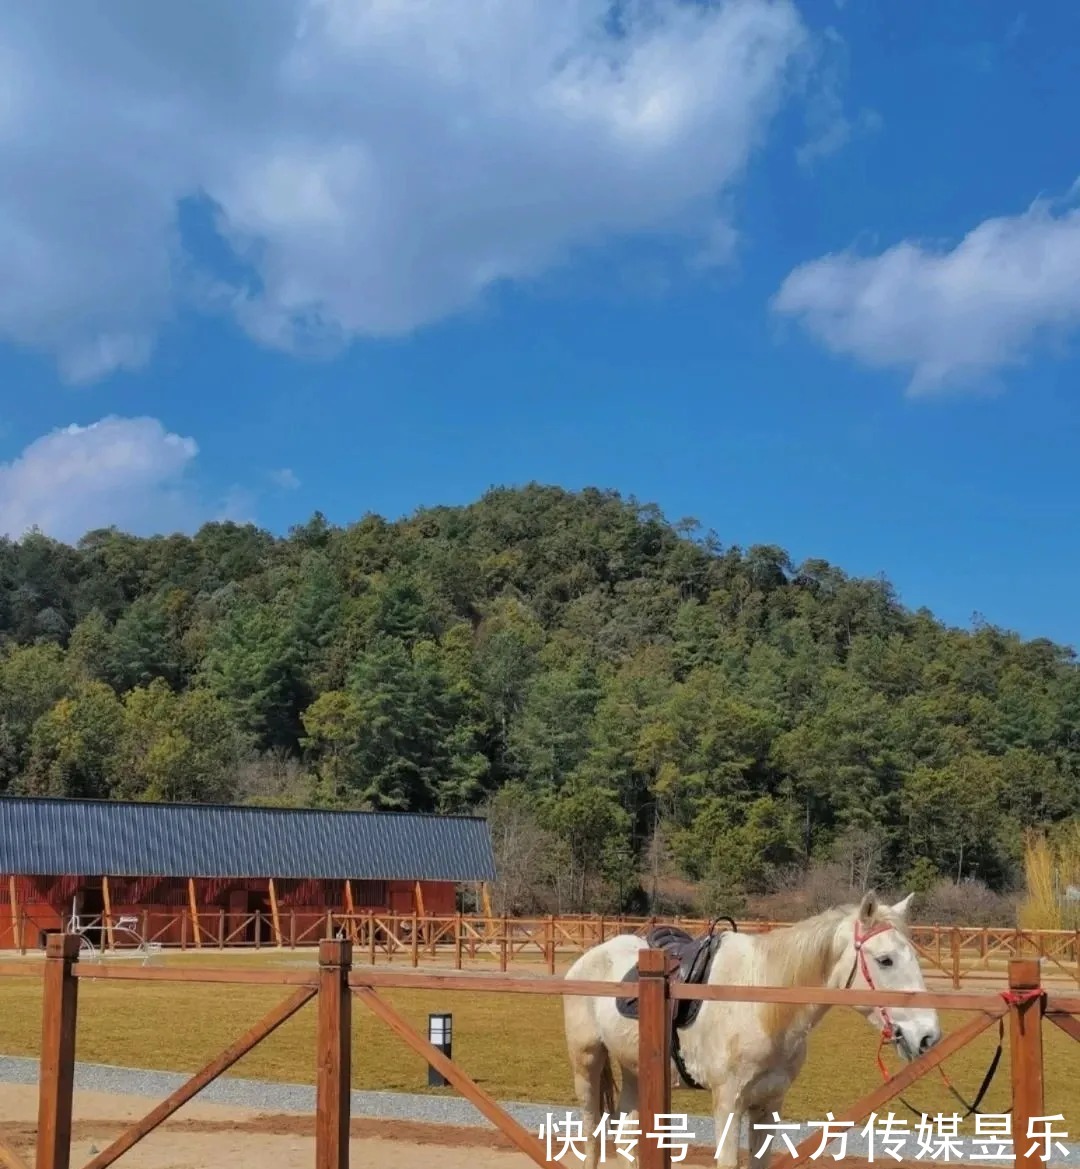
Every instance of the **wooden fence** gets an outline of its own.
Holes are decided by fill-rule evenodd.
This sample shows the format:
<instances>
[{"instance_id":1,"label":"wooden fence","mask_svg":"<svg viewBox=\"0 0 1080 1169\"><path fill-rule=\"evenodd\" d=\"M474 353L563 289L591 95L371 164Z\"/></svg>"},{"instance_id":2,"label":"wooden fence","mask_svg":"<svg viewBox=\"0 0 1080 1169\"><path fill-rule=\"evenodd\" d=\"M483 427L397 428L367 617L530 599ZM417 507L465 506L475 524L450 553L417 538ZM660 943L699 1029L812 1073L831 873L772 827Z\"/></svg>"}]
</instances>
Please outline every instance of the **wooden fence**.
<instances>
[{"instance_id":1,"label":"wooden fence","mask_svg":"<svg viewBox=\"0 0 1080 1169\"><path fill-rule=\"evenodd\" d=\"M358 960L370 963L406 961L416 968L424 962L452 961L456 969L463 969L466 961L496 963L501 974L520 962L540 963L553 975L559 965L618 932L642 935L663 919L695 933L709 928L707 921L679 918L569 917L521 918L458 914L446 916L399 915L369 911L358 913L282 912L272 924L254 912L238 924L223 911L203 911L193 920L188 911L144 911L133 928L121 930L107 916L80 919L84 932L83 958L161 949L194 950L313 948L328 939L351 940ZM1080 930L1057 931L917 924L909 931L929 975L948 980L955 989L982 981L1004 982L1008 961L1029 956L1042 960L1049 979L1080 984ZM780 922L744 921L737 924L742 932L763 932L789 924ZM166 936L179 936L180 941L165 947L160 940ZM270 945L261 941L269 925ZM255 941L244 941L251 926ZM0 939L6 924L0 918Z\"/></svg>"},{"instance_id":2,"label":"wooden fence","mask_svg":"<svg viewBox=\"0 0 1080 1169\"><path fill-rule=\"evenodd\" d=\"M661 951L641 952L638 983L570 982L559 978L418 974L354 967L351 940L321 940L317 970L299 971L99 965L79 962L79 940L69 934L50 937L44 962L32 964L44 979L35 1169L70 1169L74 1071L78 1018L78 991L80 978L283 986L289 996L167 1098L86 1163L83 1169L106 1169L286 1021L314 1000L317 1010L315 1148L315 1169L349 1169L352 1011L355 998L441 1074L521 1151L537 1165L551 1165L545 1144L506 1113L486 1091L414 1029L379 993L384 988L459 990L475 992L637 997L639 1015L640 1169L670 1169L671 1153L657 1138L663 1118L671 1116L670 1000L689 999L843 1005L916 1006L971 1012L973 1018L865 1096L838 1112L837 1125L863 1121L1006 1015L1009 1021L1012 1128L1016 1165L1028 1169L1042 1164L1032 1122L1044 1119L1042 1028L1044 1019L1080 1042L1080 998L1048 992L1041 984L1038 959L1012 959L1009 965L1008 990L1001 992L894 992L792 987L692 986L667 981ZM816 1135L774 1161L771 1169L796 1169L821 1148ZM0 963L0 976L26 977L28 962ZM6 1153L13 1169L27 1168L10 1150Z\"/></svg>"}]
</instances>

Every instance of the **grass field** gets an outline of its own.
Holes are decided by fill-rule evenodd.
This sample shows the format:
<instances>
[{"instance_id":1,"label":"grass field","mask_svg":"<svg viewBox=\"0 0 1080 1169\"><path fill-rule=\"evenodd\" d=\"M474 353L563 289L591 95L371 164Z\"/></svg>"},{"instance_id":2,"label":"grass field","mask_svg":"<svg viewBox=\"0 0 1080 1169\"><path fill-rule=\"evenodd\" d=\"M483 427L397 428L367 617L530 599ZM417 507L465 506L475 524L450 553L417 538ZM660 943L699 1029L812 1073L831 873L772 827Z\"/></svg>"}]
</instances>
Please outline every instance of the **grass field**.
<instances>
[{"instance_id":1,"label":"grass field","mask_svg":"<svg viewBox=\"0 0 1080 1169\"><path fill-rule=\"evenodd\" d=\"M80 1061L183 1072L197 1070L291 991L287 987L91 981L80 979L77 1057ZM558 1105L574 1103L562 1031L561 1001L556 997L463 991L385 990L379 992L425 1035L428 1012L453 1011L455 1062L497 1098ZM809 1060L788 1098L787 1119L821 1119L877 1086L881 1077L875 1063L876 1033L852 1010L834 1007L811 1039ZM354 1006L353 1087L408 1092L452 1092L427 1088L427 1066L357 1001ZM315 1012L314 1001L231 1069L230 1075L298 1083L314 1082ZM0 978L0 1053L36 1057L40 1044L41 992L39 979ZM1080 1045L1048 1024L1044 1028L1047 1112L1065 1114L1067 1132L1080 1134ZM948 1075L970 1099L990 1062L998 1035L995 1025L947 1062ZM169 964L228 965L233 968L315 964L313 954L265 954L236 957L177 955L160 960ZM933 1072L904 1095L912 1104L929 1112L951 1114L958 1105ZM995 1080L982 1110L1003 1111L1009 1107L1009 1063L1007 1047ZM672 1105L677 1112L708 1113L708 1096L697 1092L677 1092ZM966 1022L968 1013L941 1016L946 1034ZM903 1115L903 1107L896 1101L890 1106Z\"/></svg>"}]
</instances>

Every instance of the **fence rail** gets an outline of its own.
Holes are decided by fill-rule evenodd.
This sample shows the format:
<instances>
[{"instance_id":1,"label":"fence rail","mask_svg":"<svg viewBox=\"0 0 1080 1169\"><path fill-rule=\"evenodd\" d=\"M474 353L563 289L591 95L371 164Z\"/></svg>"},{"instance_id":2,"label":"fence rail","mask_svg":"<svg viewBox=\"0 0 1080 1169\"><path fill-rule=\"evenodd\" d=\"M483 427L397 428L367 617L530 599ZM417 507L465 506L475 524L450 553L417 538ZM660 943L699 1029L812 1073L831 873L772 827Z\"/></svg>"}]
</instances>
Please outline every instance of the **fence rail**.
<instances>
[{"instance_id":1,"label":"fence rail","mask_svg":"<svg viewBox=\"0 0 1080 1169\"><path fill-rule=\"evenodd\" d=\"M639 1005L640 1169L671 1169L671 1151L655 1138L671 1109L671 999L692 999L889 1006L906 1005L972 1012L973 1018L865 1096L839 1111L836 1124L858 1124L1000 1020L1008 1017L1013 1132L1022 1134L1016 1146L1015 1165L1030 1169L1042 1163L1033 1145L1025 1149L1035 1119L1044 1119L1042 1019L1080 1042L1080 997L1049 993L1041 983L1039 959L1011 959L1006 992L992 993L854 991L808 987L702 986L668 982L662 952L647 949L640 954L638 982L572 982L550 976L527 978L418 973L353 966L354 947L350 938L320 941L318 968L304 971L122 966L104 968L80 960L79 938L67 934L50 937L44 961L0 963L0 977L37 973L44 979L36 1169L70 1169L73 1096L79 985L81 978L278 985L292 992L238 1039L88 1162L82 1169L106 1169L286 1021L314 1001L317 1009L315 1169L350 1169L351 1003L358 1001L441 1074L521 1151L538 1165L550 1165L543 1142L504 1111L466 1072L419 1034L379 993L381 989L466 989L475 992L636 997ZM819 1139L813 1136L772 1163L772 1169L795 1169L810 1158ZM26 1169L17 1156L7 1151L12 1165Z\"/></svg>"},{"instance_id":2,"label":"fence rail","mask_svg":"<svg viewBox=\"0 0 1080 1169\"><path fill-rule=\"evenodd\" d=\"M242 923L224 910L201 909L196 921L187 910L165 911L145 910L121 929L116 916L83 917L78 923L85 958L149 955L160 951L294 949L316 948L324 940L350 940L357 960L372 964L405 960L413 966L450 958L459 970L467 961L497 962L501 973L522 962L542 963L551 975L560 963L619 933L643 934L660 922L676 923L692 933L704 931L711 924L705 920L675 917L638 918L594 916L521 918L460 914L442 915L395 914L376 911L348 912L282 909L275 920L259 912L244 915ZM1014 928L924 924L911 927L911 937L928 972L959 987L984 981L1003 982L1008 961L1029 957L1041 959L1050 978L1080 983L1080 930L1049 931ZM0 940L17 938L17 949L26 954L25 932L0 910ZM768 931L791 923L749 920L736 923L742 932Z\"/></svg>"}]
</instances>

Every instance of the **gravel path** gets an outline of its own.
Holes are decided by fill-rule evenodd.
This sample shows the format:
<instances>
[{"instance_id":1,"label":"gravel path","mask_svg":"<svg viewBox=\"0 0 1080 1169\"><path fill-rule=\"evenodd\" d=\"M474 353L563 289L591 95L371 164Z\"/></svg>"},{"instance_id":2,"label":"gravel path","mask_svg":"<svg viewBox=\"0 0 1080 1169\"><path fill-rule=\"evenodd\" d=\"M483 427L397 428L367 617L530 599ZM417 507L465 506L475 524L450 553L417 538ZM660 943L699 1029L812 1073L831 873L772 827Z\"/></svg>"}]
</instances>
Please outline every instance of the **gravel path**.
<instances>
[{"instance_id":1,"label":"gravel path","mask_svg":"<svg viewBox=\"0 0 1080 1169\"><path fill-rule=\"evenodd\" d=\"M352 1091L351 1106L353 1116L460 1126L489 1126L489 1122L471 1104L457 1096L416 1095L393 1092ZM860 1123L848 1131L847 1154L896 1165L891 1148L902 1158L921 1161L971 1161L973 1153L977 1164L1012 1164L1011 1156L995 1156L995 1142L973 1145L969 1139L954 1143L952 1152L943 1148L936 1133L927 1135L933 1153L920 1143L917 1118L900 1118L900 1133L907 1131L907 1139L872 1146ZM197 1099L270 1113L313 1113L316 1094L312 1086L221 1077L198 1094ZM74 1087L79 1090L162 1099L187 1081L183 1074L82 1063L76 1063ZM564 1147L562 1137L568 1135L567 1118L579 1119L576 1111L517 1102L499 1102L504 1109L528 1129L543 1134L543 1126L555 1125L553 1157ZM36 1084L38 1060L0 1055L0 1083ZM711 1117L687 1117L687 1136L681 1141L716 1149L717 1134ZM821 1130L820 1126L792 1125L772 1133L773 1148L780 1153L785 1147L785 1135L794 1143ZM1080 1166L1080 1144L1064 1139L1065 1153L1053 1148L1048 1163L1052 1165ZM837 1148L835 1144L815 1160L832 1160ZM740 1142L744 1149L748 1144L745 1131ZM755 1147L765 1138L755 1134ZM1063 1132L1060 1120L1053 1127Z\"/></svg>"}]
</instances>

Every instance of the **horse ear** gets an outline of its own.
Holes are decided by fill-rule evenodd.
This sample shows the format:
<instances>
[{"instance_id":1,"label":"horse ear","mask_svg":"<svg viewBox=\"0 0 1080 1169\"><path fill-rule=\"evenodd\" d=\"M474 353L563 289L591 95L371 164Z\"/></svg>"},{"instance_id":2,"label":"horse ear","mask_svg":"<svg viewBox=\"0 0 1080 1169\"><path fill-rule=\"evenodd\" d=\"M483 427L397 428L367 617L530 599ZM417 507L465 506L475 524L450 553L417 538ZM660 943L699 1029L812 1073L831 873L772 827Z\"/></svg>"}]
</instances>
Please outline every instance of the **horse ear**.
<instances>
[{"instance_id":1,"label":"horse ear","mask_svg":"<svg viewBox=\"0 0 1080 1169\"><path fill-rule=\"evenodd\" d=\"M900 918L905 918L909 909L911 903L914 896L914 892L910 892L907 896L892 906L892 913Z\"/></svg>"},{"instance_id":2,"label":"horse ear","mask_svg":"<svg viewBox=\"0 0 1080 1169\"><path fill-rule=\"evenodd\" d=\"M860 921L866 924L871 923L877 915L879 904L877 895L875 891L871 890L865 894L859 907L858 914Z\"/></svg>"}]
</instances>

